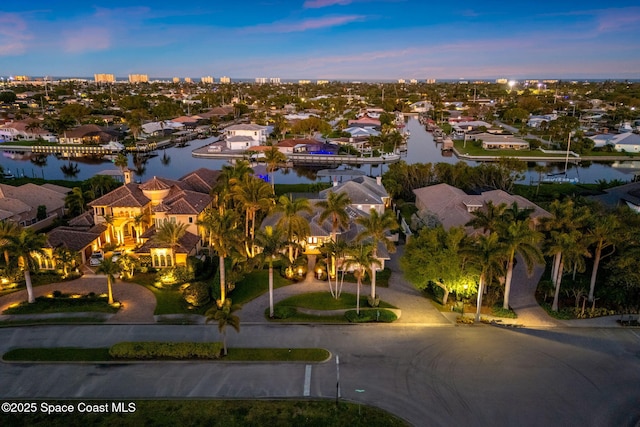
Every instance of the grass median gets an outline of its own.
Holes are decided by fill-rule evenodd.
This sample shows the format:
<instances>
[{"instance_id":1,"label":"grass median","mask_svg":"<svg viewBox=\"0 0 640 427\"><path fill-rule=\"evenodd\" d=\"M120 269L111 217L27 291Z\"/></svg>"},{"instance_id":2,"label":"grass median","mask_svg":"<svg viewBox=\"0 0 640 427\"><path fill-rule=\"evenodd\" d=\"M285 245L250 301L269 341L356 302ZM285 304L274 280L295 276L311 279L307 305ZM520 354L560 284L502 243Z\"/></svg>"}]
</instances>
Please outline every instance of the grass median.
<instances>
[{"instance_id":1,"label":"grass median","mask_svg":"<svg viewBox=\"0 0 640 427\"><path fill-rule=\"evenodd\" d=\"M2 357L4 361L23 362L132 362L140 359L116 358L111 356L108 348L55 347L57 348L16 348L5 353ZM224 357L207 359L199 358L161 358L157 359L149 358L143 359L147 361L182 360L199 361L203 360L230 361L263 362L286 362L290 361L303 362L319 362L329 359L330 353L326 349L316 348L228 348L228 355Z\"/></svg>"}]
</instances>

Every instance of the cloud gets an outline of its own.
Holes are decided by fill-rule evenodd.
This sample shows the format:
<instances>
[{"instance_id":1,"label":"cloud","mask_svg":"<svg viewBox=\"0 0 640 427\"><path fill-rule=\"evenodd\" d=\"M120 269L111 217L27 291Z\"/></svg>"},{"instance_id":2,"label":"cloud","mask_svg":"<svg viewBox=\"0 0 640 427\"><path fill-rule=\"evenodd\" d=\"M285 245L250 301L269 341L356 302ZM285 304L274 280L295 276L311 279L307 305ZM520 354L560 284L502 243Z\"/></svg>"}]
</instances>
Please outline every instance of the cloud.
<instances>
[{"instance_id":1,"label":"cloud","mask_svg":"<svg viewBox=\"0 0 640 427\"><path fill-rule=\"evenodd\" d=\"M340 16L335 16L301 20L302 21L286 22L281 21L270 24L258 25L251 27L244 28L242 32L257 33L282 33L301 32L309 30L314 30L334 27L365 20L365 16L359 15L344 15Z\"/></svg>"},{"instance_id":2,"label":"cloud","mask_svg":"<svg viewBox=\"0 0 640 427\"><path fill-rule=\"evenodd\" d=\"M320 8L327 7L335 5L339 5L344 6L350 4L354 0L306 0L302 7L307 8Z\"/></svg>"},{"instance_id":3,"label":"cloud","mask_svg":"<svg viewBox=\"0 0 640 427\"><path fill-rule=\"evenodd\" d=\"M614 32L625 31L629 29L636 29L640 21L640 8L636 7L628 7L630 8L608 9L599 11L597 18L598 24L598 32Z\"/></svg>"},{"instance_id":4,"label":"cloud","mask_svg":"<svg viewBox=\"0 0 640 427\"><path fill-rule=\"evenodd\" d=\"M63 34L63 49L68 53L83 53L93 51L105 50L111 47L111 34L109 30L105 28L91 27L84 27L71 31L65 31Z\"/></svg>"},{"instance_id":5,"label":"cloud","mask_svg":"<svg viewBox=\"0 0 640 427\"><path fill-rule=\"evenodd\" d=\"M0 55L12 55L21 54L26 51L26 42L32 38L31 34L28 31L26 22L17 14L7 13L0 12Z\"/></svg>"}]
</instances>

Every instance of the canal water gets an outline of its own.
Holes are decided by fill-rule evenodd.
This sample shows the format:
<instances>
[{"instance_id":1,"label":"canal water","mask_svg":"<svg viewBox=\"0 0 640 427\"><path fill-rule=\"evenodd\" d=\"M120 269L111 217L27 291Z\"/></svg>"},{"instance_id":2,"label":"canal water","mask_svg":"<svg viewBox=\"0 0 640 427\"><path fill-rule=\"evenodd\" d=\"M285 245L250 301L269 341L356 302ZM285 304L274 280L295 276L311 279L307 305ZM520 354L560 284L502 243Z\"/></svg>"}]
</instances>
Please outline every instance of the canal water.
<instances>
[{"instance_id":1,"label":"canal water","mask_svg":"<svg viewBox=\"0 0 640 427\"><path fill-rule=\"evenodd\" d=\"M7 152L0 152L0 164L6 170L17 176L39 177L49 179L66 179L85 180L104 170L118 170L111 160L82 158L65 159L50 155L16 154ZM136 179L143 181L154 176L160 176L172 179L177 179L193 170L203 167L214 169L219 169L228 162L224 160L204 159L191 157L191 150L210 144L214 138L202 140L194 140L186 147L172 147L155 152L151 157L136 156L129 154L129 166L136 174ZM453 164L459 161L452 153L443 153L430 135L415 117L407 117L406 128L410 133L406 153L403 153L403 160L409 163L445 162ZM592 163L584 162L578 166L569 164L567 176L571 178L577 177L583 183L592 183L602 179L607 180L618 179L624 181L633 180L633 174L640 172L640 161L625 161L627 162ZM275 182L288 184L321 181L329 181L330 177L316 178L315 173L326 166L315 168L297 168L280 170L275 173ZM387 169L388 165L363 165L359 166L343 166L339 168L360 170L371 176L382 175ZM70 164L77 164L77 175L65 175L63 169ZM538 174L530 170L525 177L524 182L537 180ZM561 172L564 168L564 163L553 163L553 172ZM472 166L477 163L469 162Z\"/></svg>"}]
</instances>

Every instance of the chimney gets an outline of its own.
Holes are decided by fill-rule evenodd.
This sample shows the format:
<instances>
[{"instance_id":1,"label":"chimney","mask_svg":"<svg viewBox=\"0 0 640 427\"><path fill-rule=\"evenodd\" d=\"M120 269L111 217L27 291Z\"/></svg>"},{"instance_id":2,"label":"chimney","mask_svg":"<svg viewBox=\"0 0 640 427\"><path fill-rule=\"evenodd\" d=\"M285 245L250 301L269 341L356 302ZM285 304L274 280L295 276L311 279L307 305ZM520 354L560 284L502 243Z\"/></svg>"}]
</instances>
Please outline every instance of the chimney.
<instances>
[{"instance_id":1,"label":"chimney","mask_svg":"<svg viewBox=\"0 0 640 427\"><path fill-rule=\"evenodd\" d=\"M382 186L381 176L376 176L376 182L378 186Z\"/></svg>"},{"instance_id":2,"label":"chimney","mask_svg":"<svg viewBox=\"0 0 640 427\"><path fill-rule=\"evenodd\" d=\"M125 167L123 170L124 178L124 184L130 184L132 181L131 170Z\"/></svg>"}]
</instances>

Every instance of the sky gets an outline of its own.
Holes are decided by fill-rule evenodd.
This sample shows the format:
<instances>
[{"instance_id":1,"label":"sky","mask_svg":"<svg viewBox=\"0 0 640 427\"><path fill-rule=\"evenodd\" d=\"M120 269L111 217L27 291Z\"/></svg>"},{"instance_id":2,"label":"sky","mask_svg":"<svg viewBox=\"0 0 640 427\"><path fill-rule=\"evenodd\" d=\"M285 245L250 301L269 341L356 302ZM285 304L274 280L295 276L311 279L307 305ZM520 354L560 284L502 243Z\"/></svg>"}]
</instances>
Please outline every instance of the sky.
<instances>
[{"instance_id":1,"label":"sky","mask_svg":"<svg viewBox=\"0 0 640 427\"><path fill-rule=\"evenodd\" d=\"M584 1L504 1L358 0L321 0L189 1L141 0L47 1L33 0L28 2L8 1L0 5L0 77L14 75L72 77L91 77L96 73L106 73L121 77L136 73L157 77L177 77L228 76L234 78L278 77L282 79L374 80L535 78L584 79L640 79L640 6L636 0Z\"/></svg>"}]
</instances>

